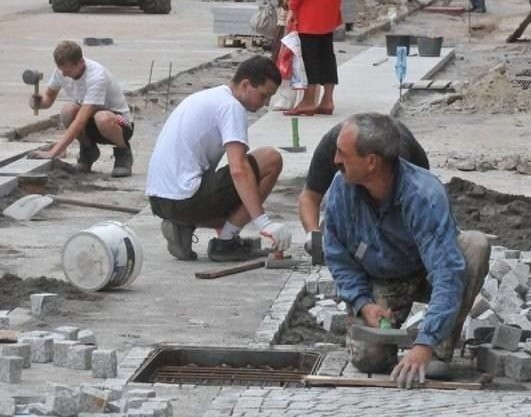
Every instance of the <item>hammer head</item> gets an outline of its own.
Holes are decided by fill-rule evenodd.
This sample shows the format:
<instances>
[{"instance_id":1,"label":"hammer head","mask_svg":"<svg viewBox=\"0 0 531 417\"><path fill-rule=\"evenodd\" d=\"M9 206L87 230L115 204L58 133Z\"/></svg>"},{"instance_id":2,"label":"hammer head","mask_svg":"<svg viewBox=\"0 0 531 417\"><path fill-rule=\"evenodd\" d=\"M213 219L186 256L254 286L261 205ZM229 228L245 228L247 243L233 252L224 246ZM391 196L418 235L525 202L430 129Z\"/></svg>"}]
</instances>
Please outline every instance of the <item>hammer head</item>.
<instances>
[{"instance_id":1,"label":"hammer head","mask_svg":"<svg viewBox=\"0 0 531 417\"><path fill-rule=\"evenodd\" d=\"M25 83L29 85L36 85L43 77L43 73L36 70L35 70L28 69L23 72L22 78L24 82Z\"/></svg>"}]
</instances>

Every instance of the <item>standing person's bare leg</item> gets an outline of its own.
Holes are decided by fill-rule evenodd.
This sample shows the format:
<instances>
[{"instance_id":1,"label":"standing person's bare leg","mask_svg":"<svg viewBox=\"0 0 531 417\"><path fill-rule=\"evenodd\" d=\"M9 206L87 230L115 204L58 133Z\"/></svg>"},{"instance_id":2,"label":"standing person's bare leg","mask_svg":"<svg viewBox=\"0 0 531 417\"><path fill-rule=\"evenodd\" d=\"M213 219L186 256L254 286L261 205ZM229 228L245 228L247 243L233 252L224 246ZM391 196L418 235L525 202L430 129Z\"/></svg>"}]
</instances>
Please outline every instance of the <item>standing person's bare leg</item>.
<instances>
[{"instance_id":1,"label":"standing person's bare leg","mask_svg":"<svg viewBox=\"0 0 531 417\"><path fill-rule=\"evenodd\" d=\"M324 84L324 89L323 95L317 109L316 113L321 114L331 115L334 110L334 106L333 93L335 88L335 84Z\"/></svg>"}]
</instances>

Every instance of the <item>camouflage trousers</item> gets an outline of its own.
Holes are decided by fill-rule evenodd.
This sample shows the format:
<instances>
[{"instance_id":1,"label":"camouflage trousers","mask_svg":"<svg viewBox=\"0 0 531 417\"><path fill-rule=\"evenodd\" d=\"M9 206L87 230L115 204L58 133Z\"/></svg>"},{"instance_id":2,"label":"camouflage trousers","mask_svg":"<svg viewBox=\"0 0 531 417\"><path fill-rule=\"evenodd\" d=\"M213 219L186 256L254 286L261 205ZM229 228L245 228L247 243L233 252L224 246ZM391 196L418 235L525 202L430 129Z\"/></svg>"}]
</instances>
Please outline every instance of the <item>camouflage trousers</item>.
<instances>
[{"instance_id":1,"label":"camouflage trousers","mask_svg":"<svg viewBox=\"0 0 531 417\"><path fill-rule=\"evenodd\" d=\"M476 231L466 231L460 233L458 240L466 261L466 271L467 281L460 309L451 335L435 348L435 355L438 359L449 362L452 358L454 349L460 338L464 321L470 310L488 272L489 268L490 246L485 235ZM393 327L398 328L406 319L414 301L428 303L431 293L431 287L424 273L404 280L395 280L369 279L373 297L377 304L392 311L393 317ZM385 373L390 372L397 362L397 346L369 343L352 339L350 327L346 337L346 342L352 364L362 372L379 373ZM353 316L350 309L349 325L367 325L362 318Z\"/></svg>"}]
</instances>

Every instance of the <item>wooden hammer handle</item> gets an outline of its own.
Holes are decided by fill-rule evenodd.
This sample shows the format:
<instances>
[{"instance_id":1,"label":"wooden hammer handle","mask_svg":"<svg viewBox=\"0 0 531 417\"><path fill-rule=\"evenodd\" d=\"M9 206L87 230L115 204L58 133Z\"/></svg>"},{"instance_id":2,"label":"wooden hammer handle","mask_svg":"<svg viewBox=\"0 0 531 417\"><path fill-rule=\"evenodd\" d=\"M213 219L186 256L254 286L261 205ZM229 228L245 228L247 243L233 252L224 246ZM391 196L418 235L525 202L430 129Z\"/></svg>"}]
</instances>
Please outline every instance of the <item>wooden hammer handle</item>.
<instances>
[{"instance_id":1,"label":"wooden hammer handle","mask_svg":"<svg viewBox=\"0 0 531 417\"><path fill-rule=\"evenodd\" d=\"M39 103L35 102L35 98L39 96L39 80L37 80L34 85L34 104L36 104L40 105L40 101ZM34 108L34 115L38 115L39 111L39 107L38 106Z\"/></svg>"}]
</instances>

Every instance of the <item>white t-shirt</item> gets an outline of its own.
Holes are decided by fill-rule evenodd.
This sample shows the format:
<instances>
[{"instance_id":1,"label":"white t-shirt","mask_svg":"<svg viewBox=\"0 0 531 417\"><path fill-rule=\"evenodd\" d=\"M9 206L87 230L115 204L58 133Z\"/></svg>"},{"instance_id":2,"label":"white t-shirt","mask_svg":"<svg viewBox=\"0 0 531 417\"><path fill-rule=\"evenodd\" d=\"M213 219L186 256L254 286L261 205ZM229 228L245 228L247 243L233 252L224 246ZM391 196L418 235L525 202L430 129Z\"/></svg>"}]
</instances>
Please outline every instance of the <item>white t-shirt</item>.
<instances>
[{"instance_id":1,"label":"white t-shirt","mask_svg":"<svg viewBox=\"0 0 531 417\"><path fill-rule=\"evenodd\" d=\"M203 173L210 168L215 170L225 151L224 144L231 142L240 142L248 146L248 138L247 134L248 126L247 111L239 101L235 98L227 85L223 85L192 94L182 101L172 113L164 125L158 137L149 165L146 190L147 196L154 196L176 200L182 200L192 197L199 188Z\"/></svg>"},{"instance_id":2,"label":"white t-shirt","mask_svg":"<svg viewBox=\"0 0 531 417\"><path fill-rule=\"evenodd\" d=\"M99 105L114 112L120 113L131 122L131 117L125 97L121 90L117 81L111 73L103 66L97 62L86 58L85 59L86 68L82 76L77 80L63 76L60 70L56 68L49 81L48 88L58 91L63 89L66 95L73 101L79 104L86 104Z\"/></svg>"}]
</instances>

